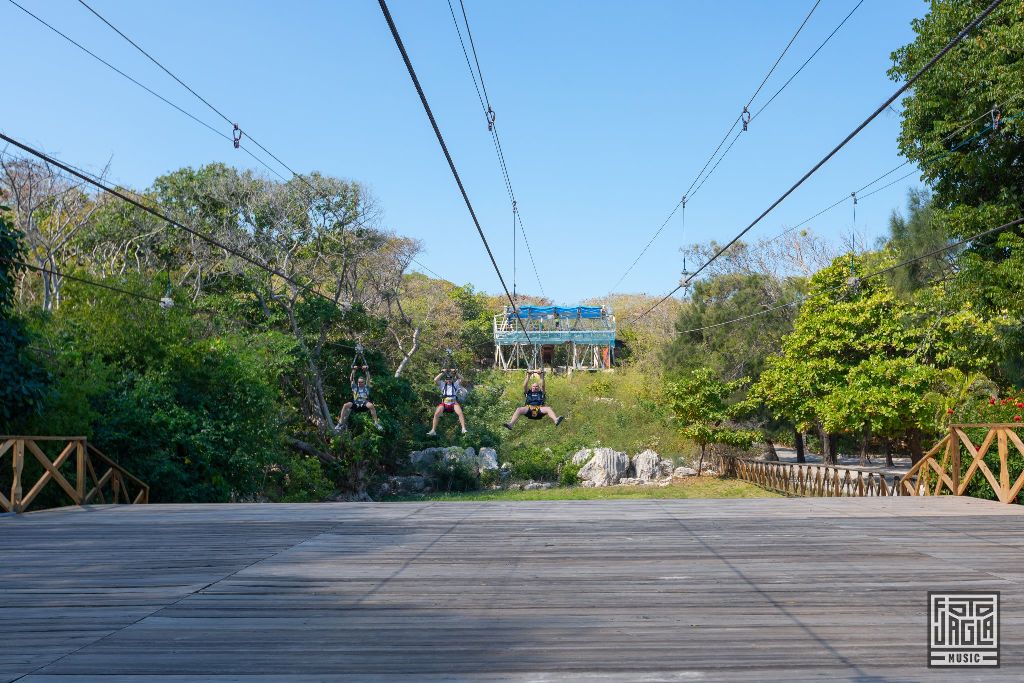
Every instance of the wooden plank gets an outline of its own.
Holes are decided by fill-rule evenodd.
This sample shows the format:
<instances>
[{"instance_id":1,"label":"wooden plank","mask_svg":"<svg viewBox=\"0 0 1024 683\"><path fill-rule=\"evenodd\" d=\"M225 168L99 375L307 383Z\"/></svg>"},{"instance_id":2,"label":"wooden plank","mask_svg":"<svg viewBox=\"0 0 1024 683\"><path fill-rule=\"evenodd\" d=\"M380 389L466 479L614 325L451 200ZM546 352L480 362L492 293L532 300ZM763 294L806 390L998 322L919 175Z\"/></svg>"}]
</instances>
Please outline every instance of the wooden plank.
<instances>
[{"instance_id":1,"label":"wooden plank","mask_svg":"<svg viewBox=\"0 0 1024 683\"><path fill-rule=\"evenodd\" d=\"M924 622L927 589L1002 591L1003 668L985 672L985 680L1020 680L1024 671L1018 626L1024 622L1024 574L1019 560L1024 541L1024 509L984 500L912 497L365 504L128 506L54 510L0 518L6 565L0 621L0 681L23 677L18 683L79 683L90 681L311 683L315 681L564 681L965 680L962 670L946 674L926 667Z\"/></svg>"}]
</instances>

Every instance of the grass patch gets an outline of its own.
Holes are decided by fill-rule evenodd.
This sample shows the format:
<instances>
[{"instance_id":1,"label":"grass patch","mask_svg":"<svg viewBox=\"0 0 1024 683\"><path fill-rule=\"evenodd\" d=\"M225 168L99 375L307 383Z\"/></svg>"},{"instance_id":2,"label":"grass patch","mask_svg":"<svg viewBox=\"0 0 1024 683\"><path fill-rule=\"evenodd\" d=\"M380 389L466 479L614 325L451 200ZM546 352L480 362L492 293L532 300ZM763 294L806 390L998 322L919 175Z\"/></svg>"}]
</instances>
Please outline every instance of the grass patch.
<instances>
[{"instance_id":1,"label":"grass patch","mask_svg":"<svg viewBox=\"0 0 1024 683\"><path fill-rule=\"evenodd\" d=\"M383 499L387 501L523 501L572 500L651 499L687 499L762 498L779 497L779 495L742 481L734 479L721 479L713 477L690 477L665 487L653 486L621 486L588 488L578 487L567 487L528 491L495 490L460 493L441 493L399 498Z\"/></svg>"},{"instance_id":2,"label":"grass patch","mask_svg":"<svg viewBox=\"0 0 1024 683\"><path fill-rule=\"evenodd\" d=\"M668 410L660 380L629 369L619 369L611 373L575 373L572 377L548 376L547 383L548 403L567 420L557 428L547 420L533 422L522 418L511 433L499 428L499 459L514 466L516 478L558 481L565 463L580 448L609 447L633 456L649 447L677 464L688 464L694 456L694 446L681 435ZM479 375L474 405L467 411L468 421L494 425L503 424L514 409L523 403L523 372L490 371Z\"/></svg>"}]
</instances>

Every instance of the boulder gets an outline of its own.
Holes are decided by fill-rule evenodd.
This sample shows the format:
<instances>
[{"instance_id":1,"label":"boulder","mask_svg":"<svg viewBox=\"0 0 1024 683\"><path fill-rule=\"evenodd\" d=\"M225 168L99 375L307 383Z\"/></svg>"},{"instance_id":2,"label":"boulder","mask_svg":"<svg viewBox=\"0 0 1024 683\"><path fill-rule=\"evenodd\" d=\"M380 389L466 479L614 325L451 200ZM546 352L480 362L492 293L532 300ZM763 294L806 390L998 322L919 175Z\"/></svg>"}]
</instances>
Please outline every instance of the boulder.
<instances>
[{"instance_id":1,"label":"boulder","mask_svg":"<svg viewBox=\"0 0 1024 683\"><path fill-rule=\"evenodd\" d=\"M580 482L580 486L585 488L594 487L596 486L595 482L588 480L584 480Z\"/></svg>"},{"instance_id":2,"label":"boulder","mask_svg":"<svg viewBox=\"0 0 1024 683\"><path fill-rule=\"evenodd\" d=\"M594 449L594 455L580 471L578 476L581 481L592 481L597 486L605 486L617 483L627 472L630 466L630 460L625 453L615 451L609 448Z\"/></svg>"},{"instance_id":3,"label":"boulder","mask_svg":"<svg viewBox=\"0 0 1024 683\"><path fill-rule=\"evenodd\" d=\"M651 449L648 449L635 456L632 463L636 478L642 481L652 481L658 478L661 472L660 459L659 455Z\"/></svg>"},{"instance_id":4,"label":"boulder","mask_svg":"<svg viewBox=\"0 0 1024 683\"><path fill-rule=\"evenodd\" d=\"M675 469L672 473L672 477L683 477L696 476L698 472L694 469L689 467L682 466Z\"/></svg>"},{"instance_id":5,"label":"boulder","mask_svg":"<svg viewBox=\"0 0 1024 683\"><path fill-rule=\"evenodd\" d=\"M662 459L659 463L660 472L662 477L670 477L674 469L674 465L672 461L667 459Z\"/></svg>"},{"instance_id":6,"label":"boulder","mask_svg":"<svg viewBox=\"0 0 1024 683\"><path fill-rule=\"evenodd\" d=\"M389 491L395 494L423 492L426 488L427 482L425 477L418 475L412 475L410 476L394 476L389 478L387 484Z\"/></svg>"},{"instance_id":7,"label":"boulder","mask_svg":"<svg viewBox=\"0 0 1024 683\"><path fill-rule=\"evenodd\" d=\"M447 450L441 447L432 447L417 451L411 452L409 456L410 462L416 470L421 470L435 463Z\"/></svg>"},{"instance_id":8,"label":"boulder","mask_svg":"<svg viewBox=\"0 0 1024 683\"><path fill-rule=\"evenodd\" d=\"M572 458L572 463L575 465L582 465L589 461L593 456L593 450L584 448L575 453Z\"/></svg>"},{"instance_id":9,"label":"boulder","mask_svg":"<svg viewBox=\"0 0 1024 683\"><path fill-rule=\"evenodd\" d=\"M540 490L544 490L552 488L553 485L551 483L543 482L535 482L531 481L523 486L523 491Z\"/></svg>"},{"instance_id":10,"label":"boulder","mask_svg":"<svg viewBox=\"0 0 1024 683\"><path fill-rule=\"evenodd\" d=\"M494 470L499 468L499 467L496 449L484 447L479 450L478 456L477 454L478 465L481 470Z\"/></svg>"},{"instance_id":11,"label":"boulder","mask_svg":"<svg viewBox=\"0 0 1024 683\"><path fill-rule=\"evenodd\" d=\"M638 478L621 478L618 483L620 485L637 485L646 483L646 481L642 479Z\"/></svg>"}]
</instances>

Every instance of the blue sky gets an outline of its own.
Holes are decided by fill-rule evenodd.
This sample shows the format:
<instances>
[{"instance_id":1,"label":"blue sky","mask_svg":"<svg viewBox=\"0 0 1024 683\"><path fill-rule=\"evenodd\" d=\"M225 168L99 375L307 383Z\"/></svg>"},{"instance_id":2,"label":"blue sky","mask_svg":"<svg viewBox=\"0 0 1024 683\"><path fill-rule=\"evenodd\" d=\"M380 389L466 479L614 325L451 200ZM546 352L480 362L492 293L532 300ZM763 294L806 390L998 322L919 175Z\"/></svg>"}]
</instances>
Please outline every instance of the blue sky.
<instances>
[{"instance_id":1,"label":"blue sky","mask_svg":"<svg viewBox=\"0 0 1024 683\"><path fill-rule=\"evenodd\" d=\"M811 0L613 2L602 0L501 2L465 0L522 216L545 291L554 301L567 304L606 293L668 214L810 8ZM375 1L328 2L91 0L92 5L297 171L316 170L366 183L382 205L385 226L422 241L421 262L449 279L495 293L500 289ZM676 285L682 265L679 246L696 241L727 240L763 210L898 87L886 77L890 52L913 38L909 22L927 10L919 0L866 0L831 42L749 128L687 208L684 235L679 213L618 290L662 294ZM8 60L0 129L77 165L96 170L111 160L111 178L140 187L173 168L221 161L245 168L252 161L225 142L78 51L5 1L0 10ZM392 0L389 5L506 278L511 281L512 213L492 146L445 0ZM749 235L768 236L813 214L902 161L896 150L899 117L888 110ZM152 88L229 134L230 128L73 0L18 0L28 8ZM857 0L823 0L752 108L764 102L854 6ZM857 230L878 236L916 176L858 204ZM838 240L851 229L848 203L811 224L817 231ZM520 241L517 279L520 291L539 292Z\"/></svg>"}]
</instances>

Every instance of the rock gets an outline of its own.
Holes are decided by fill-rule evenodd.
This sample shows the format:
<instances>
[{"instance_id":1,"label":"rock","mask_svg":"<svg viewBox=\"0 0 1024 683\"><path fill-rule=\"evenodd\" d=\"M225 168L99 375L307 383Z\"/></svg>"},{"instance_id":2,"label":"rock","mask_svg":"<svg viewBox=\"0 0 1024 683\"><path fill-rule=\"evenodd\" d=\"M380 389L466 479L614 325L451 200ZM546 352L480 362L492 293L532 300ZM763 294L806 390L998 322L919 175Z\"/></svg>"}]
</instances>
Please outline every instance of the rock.
<instances>
[{"instance_id":1,"label":"rock","mask_svg":"<svg viewBox=\"0 0 1024 683\"><path fill-rule=\"evenodd\" d=\"M674 468L674 465L672 461L667 459L663 459L659 462L659 466L662 476L671 476Z\"/></svg>"},{"instance_id":2,"label":"rock","mask_svg":"<svg viewBox=\"0 0 1024 683\"><path fill-rule=\"evenodd\" d=\"M583 465L593 457L593 449L581 449L572 456L572 463L575 465Z\"/></svg>"},{"instance_id":3,"label":"rock","mask_svg":"<svg viewBox=\"0 0 1024 683\"><path fill-rule=\"evenodd\" d=\"M425 490L427 483L426 478L420 475L413 475L409 476L394 476L389 478L386 485L388 489L396 494L407 493L419 493Z\"/></svg>"},{"instance_id":4,"label":"rock","mask_svg":"<svg viewBox=\"0 0 1024 683\"><path fill-rule=\"evenodd\" d=\"M433 447L413 452L409 455L410 462L416 470L421 470L433 464L446 452L446 448L436 447Z\"/></svg>"},{"instance_id":5,"label":"rock","mask_svg":"<svg viewBox=\"0 0 1024 683\"><path fill-rule=\"evenodd\" d=\"M641 484L646 483L645 480L638 478L621 478L618 483L620 485L637 485Z\"/></svg>"},{"instance_id":6,"label":"rock","mask_svg":"<svg viewBox=\"0 0 1024 683\"><path fill-rule=\"evenodd\" d=\"M523 490L523 484L513 483L508 486L508 490L513 491L518 491Z\"/></svg>"},{"instance_id":7,"label":"rock","mask_svg":"<svg viewBox=\"0 0 1024 683\"><path fill-rule=\"evenodd\" d=\"M490 470L499 469L496 449L485 447L480 449L480 450L477 456L478 465L481 470Z\"/></svg>"},{"instance_id":8,"label":"rock","mask_svg":"<svg viewBox=\"0 0 1024 683\"><path fill-rule=\"evenodd\" d=\"M697 476L697 471L689 467L682 466L675 469L672 473L673 477L682 477Z\"/></svg>"},{"instance_id":9,"label":"rock","mask_svg":"<svg viewBox=\"0 0 1024 683\"><path fill-rule=\"evenodd\" d=\"M647 449L633 458L633 466L636 478L642 481L652 481L659 477L661 470L660 464L661 460L657 453L650 449Z\"/></svg>"},{"instance_id":10,"label":"rock","mask_svg":"<svg viewBox=\"0 0 1024 683\"><path fill-rule=\"evenodd\" d=\"M585 487L587 488L596 486L595 482L588 480L583 480L580 484L581 487Z\"/></svg>"},{"instance_id":11,"label":"rock","mask_svg":"<svg viewBox=\"0 0 1024 683\"><path fill-rule=\"evenodd\" d=\"M631 462L626 454L607 448L594 449L594 455L580 471L578 476L581 481L592 481L597 486L605 486L617 483L628 471Z\"/></svg>"},{"instance_id":12,"label":"rock","mask_svg":"<svg viewBox=\"0 0 1024 683\"><path fill-rule=\"evenodd\" d=\"M546 488L550 488L550 485L545 485L544 483L531 481L522 487L524 491L541 490Z\"/></svg>"}]
</instances>

